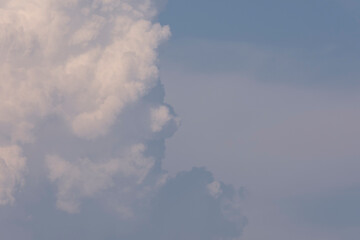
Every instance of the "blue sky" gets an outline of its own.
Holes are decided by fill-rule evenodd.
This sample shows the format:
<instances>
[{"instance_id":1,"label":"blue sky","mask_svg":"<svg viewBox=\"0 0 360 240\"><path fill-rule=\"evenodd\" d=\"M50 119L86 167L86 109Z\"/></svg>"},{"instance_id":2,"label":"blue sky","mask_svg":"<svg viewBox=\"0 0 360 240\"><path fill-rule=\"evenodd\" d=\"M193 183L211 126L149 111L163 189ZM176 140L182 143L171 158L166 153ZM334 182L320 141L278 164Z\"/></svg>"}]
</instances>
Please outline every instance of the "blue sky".
<instances>
[{"instance_id":1,"label":"blue sky","mask_svg":"<svg viewBox=\"0 0 360 240\"><path fill-rule=\"evenodd\" d=\"M165 11L160 14L160 22L172 25L173 35L173 39L188 37L193 37L210 39L249 42L253 43L286 47L306 47L317 46L327 44L339 44L348 43L355 47L359 36L359 31L356 27L359 19L356 14L356 8L359 8L358 3L349 1L338 1L334 0L326 1L317 0L313 1L301 1L291 2L283 0L267 1L262 0L256 1L237 1L233 0L217 1L210 1L199 0L195 1L186 0L182 1L168 1Z\"/></svg>"},{"instance_id":2,"label":"blue sky","mask_svg":"<svg viewBox=\"0 0 360 240\"><path fill-rule=\"evenodd\" d=\"M274 81L278 78L283 78L284 72L292 71L300 71L295 75L308 74L304 76L294 76L296 80L310 84L322 83L327 78L331 78L324 83L327 84L341 81L344 85L357 83L352 77L357 71L359 48L358 44L360 33L358 26L359 20L357 16L358 3L349 1L333 1L224 1L220 2L216 1L209 2L203 1L169 1L166 10L160 16L160 22L171 25L173 38L169 42L174 44L191 39L200 39L215 44L221 41L220 47L225 48L220 50L215 46L208 46L206 50L201 46L194 50L194 54L185 61L195 67L202 67L205 63L199 63L203 54L206 58L201 61L215 65L201 70L208 71L224 68L228 71L243 67L235 64L245 57L235 48L229 49L228 45L245 44L277 55L272 57L286 56L285 62L274 66L265 66L272 69L262 69L268 71L268 81ZM210 58L209 54L216 51L217 57ZM295 66L288 66L288 61L292 61ZM179 58L185 53L181 49ZM277 64L271 61L264 64ZM175 54L166 50L167 54ZM287 83L295 79L288 79Z\"/></svg>"},{"instance_id":3,"label":"blue sky","mask_svg":"<svg viewBox=\"0 0 360 240\"><path fill-rule=\"evenodd\" d=\"M246 188L247 196L244 201L243 210L249 221L240 239L343 239L356 240L360 232L358 203L360 179L357 172L360 153L357 146L360 141L358 123L360 119L359 98L359 14L360 6L356 1L203 1L170 1L160 16L160 22L171 25L172 37L161 49L161 77L166 90L166 101L171 104L182 119L182 125L174 137L168 140L164 166L173 173L190 168L194 165L207 167L218 179Z\"/></svg>"}]
</instances>

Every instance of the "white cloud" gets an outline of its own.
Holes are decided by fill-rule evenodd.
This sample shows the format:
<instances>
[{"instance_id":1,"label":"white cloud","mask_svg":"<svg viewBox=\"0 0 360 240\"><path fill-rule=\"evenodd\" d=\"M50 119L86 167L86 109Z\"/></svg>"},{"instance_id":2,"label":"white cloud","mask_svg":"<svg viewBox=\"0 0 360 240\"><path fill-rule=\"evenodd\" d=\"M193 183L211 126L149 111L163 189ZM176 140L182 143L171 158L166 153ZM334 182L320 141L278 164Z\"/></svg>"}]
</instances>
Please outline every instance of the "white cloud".
<instances>
[{"instance_id":1,"label":"white cloud","mask_svg":"<svg viewBox=\"0 0 360 240\"><path fill-rule=\"evenodd\" d=\"M221 183L217 181L215 181L207 185L208 190L211 195L215 198L219 197L222 194Z\"/></svg>"},{"instance_id":2,"label":"white cloud","mask_svg":"<svg viewBox=\"0 0 360 240\"><path fill-rule=\"evenodd\" d=\"M17 121L26 121L29 125L45 115L54 114L54 109L71 124L76 135L86 138L95 138L100 135L104 135L125 106L137 100L153 87L159 74L156 65L156 49L159 43L169 36L169 29L153 23L145 16L148 9L149 1L144 1L134 6L124 3L119 5L117 1L95 1L88 9L85 14L80 12L83 1L72 1L71 9L53 1L9 1L6 7L2 8L0 27L1 34L0 41L2 53L0 75L3 81L1 110L2 122L10 124ZM72 16L72 11L80 10L76 17ZM14 137L13 130L7 133ZM119 12L128 13L120 16ZM98 7L103 13L99 14ZM91 40L97 43L90 44Z\"/></svg>"},{"instance_id":3,"label":"white cloud","mask_svg":"<svg viewBox=\"0 0 360 240\"><path fill-rule=\"evenodd\" d=\"M164 106L160 106L160 107L151 110L151 118L152 122L151 124L151 128L153 132L158 132L162 130L163 126L169 122L172 118L172 117L169 111L168 107Z\"/></svg>"},{"instance_id":4,"label":"white cloud","mask_svg":"<svg viewBox=\"0 0 360 240\"><path fill-rule=\"evenodd\" d=\"M0 205L8 204L14 202L14 198L13 194L15 189L23 184L23 179L22 175L25 169L26 159L22 156L21 149L15 145L7 146L0 147Z\"/></svg>"},{"instance_id":5,"label":"white cloud","mask_svg":"<svg viewBox=\"0 0 360 240\"><path fill-rule=\"evenodd\" d=\"M105 161L99 160L95 162L88 159L79 159L75 161L67 161L56 155L51 156L47 156L46 163L49 170L49 179L57 185L57 207L62 210L66 211L70 213L75 213L80 211L80 204L83 199L93 197L105 190L114 187L113 191L123 192L116 198L120 198L115 208L127 215L132 216L131 204L125 203L121 200L123 194L128 195L132 195L134 191L141 194L142 185L145 178L154 165L154 159L149 157L144 157L145 146L142 144L138 144L129 148L125 154L116 159ZM115 176L126 184L119 182L117 184L120 189L113 186ZM162 185L155 185L151 188L155 189ZM110 196L107 200L112 201ZM160 176L159 182L163 176ZM104 194L103 198L107 198Z\"/></svg>"},{"instance_id":6,"label":"white cloud","mask_svg":"<svg viewBox=\"0 0 360 240\"><path fill-rule=\"evenodd\" d=\"M5 145L37 141L32 130L48 116L56 115L65 120L75 136L86 139L94 139L107 134L111 126L126 107L140 100L158 82L157 56L156 47L171 34L169 29L151 21L156 12L149 0L130 1L91 1L79 0L65 1L41 0L13 0L2 3L0 11L0 129L2 142Z\"/></svg>"},{"instance_id":7,"label":"white cloud","mask_svg":"<svg viewBox=\"0 0 360 240\"><path fill-rule=\"evenodd\" d=\"M147 176L154 164L154 160L152 158L148 158L143 155L143 154L145 150L145 146L143 144L139 144L131 147L129 153L123 158L119 160L119 171L125 176L132 176L136 177L136 182L137 184L141 184L146 176Z\"/></svg>"},{"instance_id":8,"label":"white cloud","mask_svg":"<svg viewBox=\"0 0 360 240\"><path fill-rule=\"evenodd\" d=\"M87 159L81 159L74 163L68 162L62 159L58 156L49 156L47 159L47 164L50 171L49 179L58 183L57 206L63 210L72 213L79 211L80 199L83 197L90 197L102 190L112 185L113 183L111 178L116 172L118 168L118 162L114 160L104 163L96 164Z\"/></svg>"},{"instance_id":9,"label":"white cloud","mask_svg":"<svg viewBox=\"0 0 360 240\"><path fill-rule=\"evenodd\" d=\"M85 46L92 40L97 38L101 29L105 22L104 18L100 16L93 16L91 20L88 22L82 27L74 33L69 43L75 45L82 44ZM88 13L86 10L86 14Z\"/></svg>"}]
</instances>

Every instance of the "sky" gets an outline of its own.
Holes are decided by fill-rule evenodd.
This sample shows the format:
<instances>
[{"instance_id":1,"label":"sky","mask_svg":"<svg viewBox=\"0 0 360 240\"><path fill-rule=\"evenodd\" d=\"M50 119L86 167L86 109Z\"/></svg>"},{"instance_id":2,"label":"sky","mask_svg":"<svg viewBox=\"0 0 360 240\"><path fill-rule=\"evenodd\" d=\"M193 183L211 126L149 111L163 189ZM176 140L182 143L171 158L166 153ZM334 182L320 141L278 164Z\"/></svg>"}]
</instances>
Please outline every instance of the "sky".
<instances>
[{"instance_id":1,"label":"sky","mask_svg":"<svg viewBox=\"0 0 360 240\"><path fill-rule=\"evenodd\" d=\"M244 189L244 196L241 207L248 221L239 239L250 240L260 239L281 240L325 239L330 240L342 239L357 240L360 232L360 209L358 205L360 193L360 179L358 175L360 133L358 125L360 119L359 96L359 14L360 6L357 1L306 1L261 1L237 1L233 0L217 1L182 1L170 0L165 11L160 14L160 22L171 25L172 37L160 50L160 74L166 90L165 100L174 107L182 120L180 128L172 138L167 141L164 165L172 174L196 166L204 166L213 173L216 178Z\"/></svg>"},{"instance_id":2,"label":"sky","mask_svg":"<svg viewBox=\"0 0 360 240\"><path fill-rule=\"evenodd\" d=\"M323 240L357 240L360 233L360 179L358 175L360 151L360 123L359 44L360 37L359 22L360 5L356 0L268 1L233 0L215 1L193 0L0 0L0 239L9 240L87 239L166 240Z\"/></svg>"}]
</instances>

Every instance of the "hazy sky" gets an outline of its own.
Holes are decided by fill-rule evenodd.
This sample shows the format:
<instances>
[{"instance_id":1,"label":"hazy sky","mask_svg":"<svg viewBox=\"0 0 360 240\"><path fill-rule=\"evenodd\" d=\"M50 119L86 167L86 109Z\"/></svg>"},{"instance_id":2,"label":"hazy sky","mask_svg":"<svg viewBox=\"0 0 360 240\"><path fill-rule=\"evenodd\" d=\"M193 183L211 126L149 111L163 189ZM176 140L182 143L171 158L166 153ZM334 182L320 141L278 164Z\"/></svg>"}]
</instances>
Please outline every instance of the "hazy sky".
<instances>
[{"instance_id":1,"label":"hazy sky","mask_svg":"<svg viewBox=\"0 0 360 240\"><path fill-rule=\"evenodd\" d=\"M0 240L97 240L101 239L152 240L357 240L360 233L360 162L360 104L359 64L360 60L360 4L354 0L271 1L229 0L217 1L193 0L0 0Z\"/></svg>"},{"instance_id":2,"label":"hazy sky","mask_svg":"<svg viewBox=\"0 0 360 240\"><path fill-rule=\"evenodd\" d=\"M219 179L245 189L245 197L241 207L248 221L241 239L248 240L264 239L279 240L358 239L360 232L360 186L359 167L360 122L359 47L360 33L359 22L360 4L356 1L323 1L319 0L305 1L240 1L230 0L220 1L190 0L178 1L170 0L165 11L160 16L160 22L171 25L172 37L161 49L161 77L166 90L166 101L171 104L182 119L181 126L174 136L168 140L164 167L172 173L182 170L187 170L194 166L206 166Z\"/></svg>"}]
</instances>

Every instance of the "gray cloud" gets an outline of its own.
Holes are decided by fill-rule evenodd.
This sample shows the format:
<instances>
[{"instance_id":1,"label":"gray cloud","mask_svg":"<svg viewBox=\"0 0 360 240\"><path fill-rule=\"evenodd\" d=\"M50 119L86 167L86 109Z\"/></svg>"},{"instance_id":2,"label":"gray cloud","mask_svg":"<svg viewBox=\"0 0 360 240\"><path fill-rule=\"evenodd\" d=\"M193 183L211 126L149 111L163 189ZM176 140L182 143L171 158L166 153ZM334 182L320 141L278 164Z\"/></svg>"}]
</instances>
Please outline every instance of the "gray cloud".
<instances>
[{"instance_id":1,"label":"gray cloud","mask_svg":"<svg viewBox=\"0 0 360 240\"><path fill-rule=\"evenodd\" d=\"M200 168L193 168L191 171L179 173L175 178L169 180L153 201L153 206L151 210L149 227L148 232L157 239L200 239L232 239L239 236L243 228L246 223L246 219L242 216L240 210L237 205L240 197L239 192L231 187L218 182L214 182L212 174L204 169Z\"/></svg>"},{"instance_id":2,"label":"gray cloud","mask_svg":"<svg viewBox=\"0 0 360 240\"><path fill-rule=\"evenodd\" d=\"M221 193L214 198L208 188L209 184L215 183L211 173L201 168L195 168L190 171L180 173L167 181L154 197L150 199L147 205L141 204L137 205L138 210L143 213L135 219L126 219L113 209L111 204L104 205L102 196L83 201L82 210L76 214L68 214L53 207L54 192L49 185L37 189L35 194L32 189L27 188L24 192L20 194L16 206L3 208L0 209L0 229L6 239L35 239L39 240L52 239L88 239L92 240L101 239L127 239L138 240L146 238L151 239L234 239L240 235L246 222L239 208L241 198L238 191L231 186L220 183ZM111 195L112 191L106 191L102 194Z\"/></svg>"}]
</instances>

